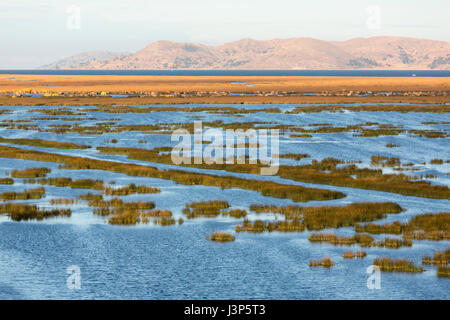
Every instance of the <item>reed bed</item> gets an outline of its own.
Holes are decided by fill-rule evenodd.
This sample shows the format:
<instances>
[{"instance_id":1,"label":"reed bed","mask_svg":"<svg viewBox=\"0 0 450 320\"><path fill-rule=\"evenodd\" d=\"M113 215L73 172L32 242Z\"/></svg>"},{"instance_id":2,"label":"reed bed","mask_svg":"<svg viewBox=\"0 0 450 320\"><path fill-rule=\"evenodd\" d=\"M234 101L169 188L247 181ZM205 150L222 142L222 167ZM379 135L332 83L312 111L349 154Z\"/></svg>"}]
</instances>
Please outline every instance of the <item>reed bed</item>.
<instances>
[{"instance_id":1,"label":"reed bed","mask_svg":"<svg viewBox=\"0 0 450 320\"><path fill-rule=\"evenodd\" d=\"M168 217L159 217L161 218L154 219L153 222L156 225L164 226L168 226L175 225L176 224L176 220L174 218Z\"/></svg>"},{"instance_id":2,"label":"reed bed","mask_svg":"<svg viewBox=\"0 0 450 320\"><path fill-rule=\"evenodd\" d=\"M403 224L397 221L396 221L392 223L387 223L382 225L371 223L364 225L357 224L355 227L355 231L358 232L364 232L372 234L394 234L398 235L402 233L404 228Z\"/></svg>"},{"instance_id":3,"label":"reed bed","mask_svg":"<svg viewBox=\"0 0 450 320\"><path fill-rule=\"evenodd\" d=\"M245 219L242 224L235 226L235 232L242 232L257 233L278 231L279 232L301 232L305 230L304 224L298 219L295 219L291 221L284 220L286 221L265 222L261 220L250 221Z\"/></svg>"},{"instance_id":4,"label":"reed bed","mask_svg":"<svg viewBox=\"0 0 450 320\"><path fill-rule=\"evenodd\" d=\"M431 265L436 265L445 266L449 264L450 262L450 248L443 251L436 251L433 256L426 256L422 258L422 264Z\"/></svg>"},{"instance_id":5,"label":"reed bed","mask_svg":"<svg viewBox=\"0 0 450 320\"><path fill-rule=\"evenodd\" d=\"M321 243L324 242L329 243L335 245L351 245L358 244L362 246L370 246L375 240L374 238L366 234L357 234L353 236L349 237L343 236L338 236L333 233L320 233L316 234L312 234L307 238L311 242L317 242Z\"/></svg>"},{"instance_id":6,"label":"reed bed","mask_svg":"<svg viewBox=\"0 0 450 320\"><path fill-rule=\"evenodd\" d=\"M345 196L343 193L335 191L302 187L302 186L280 184L274 182L240 178L228 176L217 176L208 174L194 173L177 170L162 170L152 167L108 161L61 155L38 151L17 149L12 147L0 146L0 152L4 158L11 158L40 161L55 162L64 164L63 168L72 169L82 169L103 170L126 174L130 176L152 177L175 181L176 183L188 185L198 185L215 186L223 188L237 188L259 192L264 195L279 198L287 198L299 202L339 199Z\"/></svg>"},{"instance_id":7,"label":"reed bed","mask_svg":"<svg viewBox=\"0 0 450 320\"><path fill-rule=\"evenodd\" d=\"M77 200L91 201L92 200L98 201L103 200L103 196L100 194L96 194L88 193L77 197Z\"/></svg>"},{"instance_id":8,"label":"reed bed","mask_svg":"<svg viewBox=\"0 0 450 320\"><path fill-rule=\"evenodd\" d=\"M235 236L231 234L224 232L214 232L205 238L208 239L206 240L217 242L230 242L235 241Z\"/></svg>"},{"instance_id":9,"label":"reed bed","mask_svg":"<svg viewBox=\"0 0 450 320\"><path fill-rule=\"evenodd\" d=\"M362 251L357 251L355 252L351 251L347 251L342 254L342 257L345 259L352 259L356 258L361 259L367 256L367 253L361 250Z\"/></svg>"},{"instance_id":10,"label":"reed bed","mask_svg":"<svg viewBox=\"0 0 450 320\"><path fill-rule=\"evenodd\" d=\"M322 206L312 207L290 206L280 206L282 207L252 204L249 208L257 213L272 213L284 215L286 219L302 218L306 228L309 230L318 230L330 228L337 228L351 226L361 222L367 222L384 218L388 213L395 214L404 211L399 205L391 202L363 202L361 203L354 203L343 206Z\"/></svg>"},{"instance_id":11,"label":"reed bed","mask_svg":"<svg viewBox=\"0 0 450 320\"><path fill-rule=\"evenodd\" d=\"M450 278L450 267L446 266L439 266L437 269L437 276L439 277L443 277Z\"/></svg>"},{"instance_id":12,"label":"reed bed","mask_svg":"<svg viewBox=\"0 0 450 320\"><path fill-rule=\"evenodd\" d=\"M0 193L0 198L2 201L19 200L26 200L41 199L45 194L45 189L43 188L35 188L37 189L32 189L26 190L22 192L5 192L1 194Z\"/></svg>"},{"instance_id":13,"label":"reed bed","mask_svg":"<svg viewBox=\"0 0 450 320\"><path fill-rule=\"evenodd\" d=\"M0 143L5 143L19 145L23 145L44 148L69 149L85 149L90 148L90 146L74 144L75 143L64 142L52 141L36 139L11 139L0 137Z\"/></svg>"},{"instance_id":14,"label":"reed bed","mask_svg":"<svg viewBox=\"0 0 450 320\"><path fill-rule=\"evenodd\" d=\"M442 212L438 213L431 213L420 215L414 217L405 225L403 237L406 239L427 240L432 240L436 241L443 240L450 240L450 213L446 212Z\"/></svg>"},{"instance_id":15,"label":"reed bed","mask_svg":"<svg viewBox=\"0 0 450 320\"><path fill-rule=\"evenodd\" d=\"M446 186L431 185L428 181L411 181L410 176L403 174L383 174L381 170L377 169L359 168L352 164L338 168L337 165L347 163L344 161L332 158L327 158L320 161L313 160L311 164L307 164L296 166L279 165L278 175L283 178L303 182L375 190L428 198L450 199L450 189ZM169 164L173 164L169 154L161 154L154 150L150 150L131 148L118 148L98 147L99 152L110 154L119 154L126 155L129 159ZM246 173L260 174L260 166L252 164L203 164L199 165L193 164L185 164L182 166L192 166L200 168ZM395 167L400 165L400 160L397 158L391 158L380 156L374 156L372 160L374 165Z\"/></svg>"},{"instance_id":16,"label":"reed bed","mask_svg":"<svg viewBox=\"0 0 450 320\"><path fill-rule=\"evenodd\" d=\"M135 184L131 184L128 186L118 188L114 188L108 187L104 188L104 194L109 195L120 196L124 196L132 194L149 194L160 193L161 191L160 189L143 185L137 186Z\"/></svg>"},{"instance_id":17,"label":"reed bed","mask_svg":"<svg viewBox=\"0 0 450 320\"><path fill-rule=\"evenodd\" d=\"M51 170L52 169L46 168L27 168L29 169L19 170L14 170L11 172L11 176L15 178L33 178L46 177L49 172L50 174Z\"/></svg>"},{"instance_id":18,"label":"reed bed","mask_svg":"<svg viewBox=\"0 0 450 320\"><path fill-rule=\"evenodd\" d=\"M55 217L71 217L71 209L54 209L50 210L38 208L36 205L32 205L18 204L8 203L6 204L0 204L0 214L6 214L11 220L16 221L21 221L36 220L40 221L44 219Z\"/></svg>"},{"instance_id":19,"label":"reed bed","mask_svg":"<svg viewBox=\"0 0 450 320\"><path fill-rule=\"evenodd\" d=\"M327 256L318 260L312 260L312 258L309 262L309 266L312 267L319 267L330 268L336 264L331 260L331 258Z\"/></svg>"},{"instance_id":20,"label":"reed bed","mask_svg":"<svg viewBox=\"0 0 450 320\"><path fill-rule=\"evenodd\" d=\"M105 190L104 182L100 180L86 179L81 179L73 180L67 177L59 177L57 178L52 178L32 179L28 179L24 180L24 183L29 184L33 184L50 185L58 187L69 187L75 189L84 189L101 190Z\"/></svg>"},{"instance_id":21,"label":"reed bed","mask_svg":"<svg viewBox=\"0 0 450 320\"><path fill-rule=\"evenodd\" d=\"M222 211L222 215L225 216L229 216L235 218L245 218L247 215L248 214L246 210L240 209L231 209L227 211Z\"/></svg>"},{"instance_id":22,"label":"reed bed","mask_svg":"<svg viewBox=\"0 0 450 320\"><path fill-rule=\"evenodd\" d=\"M0 178L0 185L12 185L14 184L14 180L11 178Z\"/></svg>"},{"instance_id":23,"label":"reed bed","mask_svg":"<svg viewBox=\"0 0 450 320\"><path fill-rule=\"evenodd\" d=\"M416 273L420 273L426 270L421 267L416 265L412 262L405 259L392 259L388 257L384 257L380 258L375 258L372 265L378 266L381 271L388 272L399 272Z\"/></svg>"},{"instance_id":24,"label":"reed bed","mask_svg":"<svg viewBox=\"0 0 450 320\"><path fill-rule=\"evenodd\" d=\"M213 201L194 202L186 205L182 212L186 215L187 219L190 219L202 217L213 218L218 216L222 213L224 209L231 207L227 201L215 200L211 200Z\"/></svg>"},{"instance_id":25,"label":"reed bed","mask_svg":"<svg viewBox=\"0 0 450 320\"><path fill-rule=\"evenodd\" d=\"M76 201L76 200L69 198L55 198L57 199L52 199L49 201L51 205L72 205L77 202Z\"/></svg>"}]
</instances>

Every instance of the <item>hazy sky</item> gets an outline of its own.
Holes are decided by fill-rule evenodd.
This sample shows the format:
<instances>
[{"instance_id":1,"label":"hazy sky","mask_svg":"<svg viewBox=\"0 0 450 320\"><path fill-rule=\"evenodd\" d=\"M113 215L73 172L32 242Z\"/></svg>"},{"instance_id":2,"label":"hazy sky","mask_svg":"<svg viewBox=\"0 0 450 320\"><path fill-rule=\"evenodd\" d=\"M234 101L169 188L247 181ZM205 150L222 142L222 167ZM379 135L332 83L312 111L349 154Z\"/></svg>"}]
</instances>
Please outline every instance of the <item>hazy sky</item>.
<instances>
[{"instance_id":1,"label":"hazy sky","mask_svg":"<svg viewBox=\"0 0 450 320\"><path fill-rule=\"evenodd\" d=\"M66 56L90 50L105 50L123 52L131 52L141 49L151 42L161 40L196 42L207 44L219 44L244 38L265 39L299 37L311 37L326 40L346 40L351 38L384 35L405 36L450 41L450 0L444 0L296 0L129 0L0 0L0 69L34 68Z\"/></svg>"}]
</instances>

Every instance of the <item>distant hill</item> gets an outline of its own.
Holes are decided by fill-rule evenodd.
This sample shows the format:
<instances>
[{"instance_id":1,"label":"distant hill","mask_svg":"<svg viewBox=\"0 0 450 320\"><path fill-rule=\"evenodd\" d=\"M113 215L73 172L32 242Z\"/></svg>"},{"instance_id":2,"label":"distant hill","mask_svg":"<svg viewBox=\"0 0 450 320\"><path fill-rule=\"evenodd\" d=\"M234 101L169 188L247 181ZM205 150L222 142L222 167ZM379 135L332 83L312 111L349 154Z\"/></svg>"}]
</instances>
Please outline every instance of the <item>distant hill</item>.
<instances>
[{"instance_id":1,"label":"distant hill","mask_svg":"<svg viewBox=\"0 0 450 320\"><path fill-rule=\"evenodd\" d=\"M53 63L40 67L39 69L51 70L60 69L70 69L71 67L76 65L82 67L91 63L97 62L109 59L116 56L120 57L125 55L125 54L113 52L105 51L89 51L72 56L64 58Z\"/></svg>"},{"instance_id":2,"label":"distant hill","mask_svg":"<svg viewBox=\"0 0 450 320\"><path fill-rule=\"evenodd\" d=\"M279 69L382 69L390 70L415 69L433 69L450 70L450 42L401 37L380 36L368 38L357 38L346 41L326 41L310 38L275 39L262 41L250 39L245 39L216 46L191 43L180 43L168 41L160 41L152 43L136 53L125 55L123 54L99 57L88 53L65 59L43 68L112 70L155 69Z\"/></svg>"}]
</instances>

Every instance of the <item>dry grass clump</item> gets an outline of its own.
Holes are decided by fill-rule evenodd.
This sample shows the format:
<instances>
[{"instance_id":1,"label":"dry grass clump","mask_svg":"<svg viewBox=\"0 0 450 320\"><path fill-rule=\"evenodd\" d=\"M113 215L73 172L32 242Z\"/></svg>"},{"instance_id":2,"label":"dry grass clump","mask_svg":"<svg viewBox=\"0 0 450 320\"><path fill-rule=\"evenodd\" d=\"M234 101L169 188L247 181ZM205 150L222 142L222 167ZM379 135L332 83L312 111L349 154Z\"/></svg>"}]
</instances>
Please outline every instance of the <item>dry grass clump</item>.
<instances>
[{"instance_id":1,"label":"dry grass clump","mask_svg":"<svg viewBox=\"0 0 450 320\"><path fill-rule=\"evenodd\" d=\"M450 248L443 251L435 251L433 257L429 256L426 256L422 258L422 264L435 265L447 266L450 262Z\"/></svg>"},{"instance_id":2,"label":"dry grass clump","mask_svg":"<svg viewBox=\"0 0 450 320\"><path fill-rule=\"evenodd\" d=\"M0 204L0 214L5 214L9 216L12 220L17 221L37 220L39 221L47 218L56 217L71 217L71 209L57 209L49 210L36 208L38 206L32 205L6 203L8 204Z\"/></svg>"},{"instance_id":3,"label":"dry grass clump","mask_svg":"<svg viewBox=\"0 0 450 320\"><path fill-rule=\"evenodd\" d=\"M12 177L17 178L31 178L46 177L46 175L52 171L48 168L27 168L29 169L19 170L13 170L11 174Z\"/></svg>"},{"instance_id":4,"label":"dry grass clump","mask_svg":"<svg viewBox=\"0 0 450 320\"><path fill-rule=\"evenodd\" d=\"M223 210L231 207L227 201L215 200L211 201L194 202L188 205L183 209L183 213L185 214L188 219L203 217L213 218L219 216Z\"/></svg>"},{"instance_id":5,"label":"dry grass clump","mask_svg":"<svg viewBox=\"0 0 450 320\"><path fill-rule=\"evenodd\" d=\"M0 137L0 143L6 143L20 145L24 145L45 148L68 149L83 149L90 148L90 146L74 144L74 143L65 142L51 141L36 139L11 139Z\"/></svg>"},{"instance_id":6,"label":"dry grass clump","mask_svg":"<svg viewBox=\"0 0 450 320\"><path fill-rule=\"evenodd\" d=\"M14 184L14 180L11 178L0 178L0 185L12 185Z\"/></svg>"},{"instance_id":7,"label":"dry grass clump","mask_svg":"<svg viewBox=\"0 0 450 320\"><path fill-rule=\"evenodd\" d=\"M221 242L230 242L235 241L235 236L231 234L224 232L213 232L212 234L206 237L206 239L210 241Z\"/></svg>"},{"instance_id":8,"label":"dry grass clump","mask_svg":"<svg viewBox=\"0 0 450 320\"><path fill-rule=\"evenodd\" d=\"M367 253L363 251L359 251L355 252L351 251L345 251L342 256L344 259L363 258L368 255L367 254Z\"/></svg>"},{"instance_id":9,"label":"dry grass clump","mask_svg":"<svg viewBox=\"0 0 450 320\"><path fill-rule=\"evenodd\" d=\"M157 188L142 185L140 186L136 186L135 184L131 184L128 186L117 188L106 187L104 190L104 194L109 195L120 196L124 196L132 194L150 194L157 193L161 192L161 190Z\"/></svg>"},{"instance_id":10,"label":"dry grass clump","mask_svg":"<svg viewBox=\"0 0 450 320\"><path fill-rule=\"evenodd\" d=\"M32 189L26 190L22 192L5 192L1 194L0 195L0 199L2 199L2 201L17 200L24 200L41 199L45 194L45 189L43 188L35 188L37 189Z\"/></svg>"},{"instance_id":11,"label":"dry grass clump","mask_svg":"<svg viewBox=\"0 0 450 320\"><path fill-rule=\"evenodd\" d=\"M414 263L405 259L393 259L386 257L380 258L375 258L373 264L379 267L381 271L388 272L399 272L418 273L426 271L422 267L414 265Z\"/></svg>"},{"instance_id":12,"label":"dry grass clump","mask_svg":"<svg viewBox=\"0 0 450 320\"><path fill-rule=\"evenodd\" d=\"M312 258L309 262L309 266L312 267L320 267L329 268L335 265L335 264L328 256L318 260L312 260Z\"/></svg>"}]
</instances>

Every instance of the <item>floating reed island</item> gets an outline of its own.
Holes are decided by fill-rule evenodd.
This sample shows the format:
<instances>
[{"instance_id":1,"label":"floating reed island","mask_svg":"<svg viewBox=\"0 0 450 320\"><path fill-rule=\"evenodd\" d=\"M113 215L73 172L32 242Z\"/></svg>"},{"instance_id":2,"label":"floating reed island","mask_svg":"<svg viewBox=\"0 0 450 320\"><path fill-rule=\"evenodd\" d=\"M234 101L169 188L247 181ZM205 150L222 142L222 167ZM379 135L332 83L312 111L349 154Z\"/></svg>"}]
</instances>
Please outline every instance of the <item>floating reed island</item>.
<instances>
[{"instance_id":1,"label":"floating reed island","mask_svg":"<svg viewBox=\"0 0 450 320\"><path fill-rule=\"evenodd\" d=\"M331 258L327 256L318 260L313 260L312 258L309 262L309 266L312 267L319 267L330 268L336 264L331 260Z\"/></svg>"},{"instance_id":2,"label":"floating reed island","mask_svg":"<svg viewBox=\"0 0 450 320\"><path fill-rule=\"evenodd\" d=\"M372 264L379 267L381 271L388 272L397 272L416 273L420 273L426 270L421 267L416 265L412 262L406 259L394 259L387 257L380 258L375 258Z\"/></svg>"},{"instance_id":3,"label":"floating reed island","mask_svg":"<svg viewBox=\"0 0 450 320\"><path fill-rule=\"evenodd\" d=\"M212 234L206 237L207 240L217 242L230 242L235 241L235 236L231 234L224 232L213 232Z\"/></svg>"}]
</instances>

